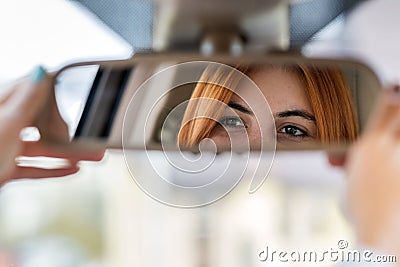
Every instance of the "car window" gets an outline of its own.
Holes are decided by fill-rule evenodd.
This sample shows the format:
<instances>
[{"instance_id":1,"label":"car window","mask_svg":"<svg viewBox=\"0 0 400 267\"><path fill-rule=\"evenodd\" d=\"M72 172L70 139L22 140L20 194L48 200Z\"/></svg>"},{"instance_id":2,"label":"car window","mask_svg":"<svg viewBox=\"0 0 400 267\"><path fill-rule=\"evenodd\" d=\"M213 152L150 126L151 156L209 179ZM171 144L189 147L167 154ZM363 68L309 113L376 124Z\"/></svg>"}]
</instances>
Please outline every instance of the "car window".
<instances>
[{"instance_id":1,"label":"car window","mask_svg":"<svg viewBox=\"0 0 400 267\"><path fill-rule=\"evenodd\" d=\"M133 47L93 14L77 2L58 0L51 1L43 0L38 2L26 1L3 1L0 5L0 34L2 41L0 48L0 56L2 64L0 71L0 86L28 73L34 66L41 64L51 70L70 62L81 60L127 58L132 54Z\"/></svg>"}]
</instances>

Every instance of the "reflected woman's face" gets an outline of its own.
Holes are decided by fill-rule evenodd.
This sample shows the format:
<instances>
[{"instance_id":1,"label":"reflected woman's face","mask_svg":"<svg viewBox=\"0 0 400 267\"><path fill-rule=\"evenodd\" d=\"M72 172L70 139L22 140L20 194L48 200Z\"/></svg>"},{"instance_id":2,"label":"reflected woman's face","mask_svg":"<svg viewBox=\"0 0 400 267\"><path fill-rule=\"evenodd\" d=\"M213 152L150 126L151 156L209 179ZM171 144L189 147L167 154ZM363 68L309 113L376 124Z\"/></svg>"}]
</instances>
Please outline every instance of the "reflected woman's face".
<instances>
[{"instance_id":1,"label":"reflected woman's face","mask_svg":"<svg viewBox=\"0 0 400 267\"><path fill-rule=\"evenodd\" d=\"M283 69L273 68L265 68L252 72L249 76L257 85L269 103L275 123L277 142L277 148L283 148L288 145L292 145L296 143L312 142L317 140L317 129L314 114L303 84L297 74ZM257 108L255 107L250 108L243 99L251 99L257 98L258 94L253 90L246 90L246 88L238 88L237 93L232 96L228 106L235 111L236 115L234 115L227 109L218 121L220 123L213 130L210 137L215 142L217 146L225 146L230 143L228 132L231 138L235 138L239 142L244 138L249 139L251 148L259 146L261 137L260 128L256 118Z\"/></svg>"}]
</instances>

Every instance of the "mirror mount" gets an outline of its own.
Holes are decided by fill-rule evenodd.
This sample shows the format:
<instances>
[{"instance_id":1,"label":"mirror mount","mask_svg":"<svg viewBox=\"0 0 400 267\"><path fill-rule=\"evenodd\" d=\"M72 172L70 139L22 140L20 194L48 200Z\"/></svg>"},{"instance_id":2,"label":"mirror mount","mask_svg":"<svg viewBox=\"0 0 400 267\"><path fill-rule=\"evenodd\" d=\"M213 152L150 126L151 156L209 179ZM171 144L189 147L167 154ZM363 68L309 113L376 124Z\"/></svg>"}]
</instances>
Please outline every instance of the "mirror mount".
<instances>
[{"instance_id":1,"label":"mirror mount","mask_svg":"<svg viewBox=\"0 0 400 267\"><path fill-rule=\"evenodd\" d=\"M227 27L215 28L211 28L207 29L203 35L200 46L200 51L202 55L210 56L219 53L228 53L234 55L239 55L243 52L244 44L244 38L240 35L240 31L235 27L225 26Z\"/></svg>"},{"instance_id":2,"label":"mirror mount","mask_svg":"<svg viewBox=\"0 0 400 267\"><path fill-rule=\"evenodd\" d=\"M153 47L154 51L198 51L206 55L222 53L237 55L242 52L263 52L273 50L287 50L289 46L289 0L271 0L267 1L261 0L238 0L233 2L224 0L205 1L189 0L172 0L170 1L155 1Z\"/></svg>"}]
</instances>

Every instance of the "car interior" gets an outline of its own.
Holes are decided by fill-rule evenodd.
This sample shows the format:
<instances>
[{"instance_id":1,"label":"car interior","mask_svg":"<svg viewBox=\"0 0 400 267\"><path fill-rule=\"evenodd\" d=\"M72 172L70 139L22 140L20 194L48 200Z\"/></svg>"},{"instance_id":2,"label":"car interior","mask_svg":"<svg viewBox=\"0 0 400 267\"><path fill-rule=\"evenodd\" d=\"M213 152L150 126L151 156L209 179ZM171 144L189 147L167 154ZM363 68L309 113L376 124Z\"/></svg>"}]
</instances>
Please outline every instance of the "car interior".
<instances>
[{"instance_id":1,"label":"car interior","mask_svg":"<svg viewBox=\"0 0 400 267\"><path fill-rule=\"evenodd\" d=\"M0 72L0 85L6 84L27 72L33 64L44 63L51 74L58 111L65 123L70 139L59 145L78 150L97 148L107 149L101 162L81 162L79 173L63 178L33 180L26 179L8 183L0 188L0 260L21 267L52 267L165 266L285 266L289 263L263 256L269 251L298 251L297 266L336 266L334 261L304 260L304 253L311 251L322 254L326 251L339 251L356 246L355 233L347 214L344 197L346 191L344 170L328 165L327 152L345 153L353 139L331 145L317 141L304 144L292 143L281 148L276 138L265 146L250 146L248 141L234 143L227 149L201 143L195 150L181 147L178 142L182 124L194 93L199 84L208 82L204 75L210 66L235 71L239 65L277 69L297 66L327 70L338 70L347 84L358 130L362 135L384 80L375 67L348 49L340 36L346 31L348 18L368 0L249 0L227 1L163 0L101 1L79 0L41 1L36 6L27 2L23 7L12 4L0 4L0 16L9 19L10 31L3 31L4 36L20 42L11 32L18 32L31 38L29 47L15 45L15 53L1 51L9 68ZM52 168L64 164L54 158L20 158L22 164ZM50 138L40 129L32 127L24 131L24 139ZM43 27L43 35L28 35L29 27ZM260 117L270 118L272 104L266 101L264 107L269 110ZM259 87L246 75L240 79ZM333 109L342 110L341 102Z\"/></svg>"}]
</instances>

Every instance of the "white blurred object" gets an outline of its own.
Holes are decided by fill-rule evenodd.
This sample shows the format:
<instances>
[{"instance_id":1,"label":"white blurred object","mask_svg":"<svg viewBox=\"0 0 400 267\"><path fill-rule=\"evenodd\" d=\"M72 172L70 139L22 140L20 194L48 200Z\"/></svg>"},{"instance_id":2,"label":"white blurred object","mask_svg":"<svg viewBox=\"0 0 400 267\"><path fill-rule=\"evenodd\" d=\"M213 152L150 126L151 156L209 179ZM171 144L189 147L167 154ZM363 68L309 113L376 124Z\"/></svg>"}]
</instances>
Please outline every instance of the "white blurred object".
<instances>
[{"instance_id":1,"label":"white blurred object","mask_svg":"<svg viewBox=\"0 0 400 267\"><path fill-rule=\"evenodd\" d=\"M361 60L370 66L376 73L383 84L392 83L400 83L400 53L398 50L398 45L400 41L400 34L398 28L400 24L400 17L398 14L400 10L400 1L396 0L371 0L363 2L352 11L347 17L339 16L314 36L314 38L303 47L302 52L306 55L312 57L349 57Z\"/></svg>"},{"instance_id":2,"label":"white blurred object","mask_svg":"<svg viewBox=\"0 0 400 267\"><path fill-rule=\"evenodd\" d=\"M400 24L400 18L399 14L400 8L400 1L396 0L375 0L365 2L356 8L350 15L346 23L346 28L344 33L347 47L357 53L357 55L369 63L374 69L384 83L400 82L400 53L399 49L400 35L398 27Z\"/></svg>"},{"instance_id":3,"label":"white blurred object","mask_svg":"<svg viewBox=\"0 0 400 267\"><path fill-rule=\"evenodd\" d=\"M74 1L54 0L42 0L36 1L20 0L18 1L1 1L0 6L0 36L2 40L0 51L0 57L3 66L0 70L0 85L8 82L28 72L37 64L43 64L49 68L55 68L68 61L101 58L126 58L133 52L130 45L87 10Z\"/></svg>"},{"instance_id":4,"label":"white blurred object","mask_svg":"<svg viewBox=\"0 0 400 267\"><path fill-rule=\"evenodd\" d=\"M19 257L21 267L67 267L78 266L83 267L86 259L87 261L87 256L80 244L69 238L61 236L50 236L39 239L33 240L22 245Z\"/></svg>"},{"instance_id":5,"label":"white blurred object","mask_svg":"<svg viewBox=\"0 0 400 267\"><path fill-rule=\"evenodd\" d=\"M36 141L40 140L40 133L37 127L26 127L21 130L20 135L21 140L26 141Z\"/></svg>"}]
</instances>

